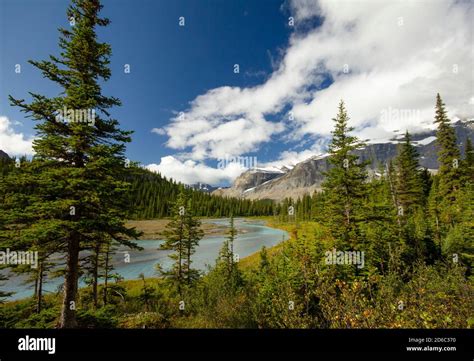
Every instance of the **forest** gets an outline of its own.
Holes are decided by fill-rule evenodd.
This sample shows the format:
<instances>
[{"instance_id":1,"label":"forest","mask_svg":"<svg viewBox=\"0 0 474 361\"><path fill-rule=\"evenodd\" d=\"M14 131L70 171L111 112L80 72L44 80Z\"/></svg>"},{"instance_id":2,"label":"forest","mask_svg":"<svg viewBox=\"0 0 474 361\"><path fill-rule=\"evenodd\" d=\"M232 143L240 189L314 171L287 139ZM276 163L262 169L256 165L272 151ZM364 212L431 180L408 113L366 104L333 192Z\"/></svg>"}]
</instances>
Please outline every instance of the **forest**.
<instances>
[{"instance_id":1,"label":"forest","mask_svg":"<svg viewBox=\"0 0 474 361\"><path fill-rule=\"evenodd\" d=\"M10 105L18 107L36 122L35 156L31 159L2 160L0 168L0 249L38 252L38 267L0 265L27 276L35 286L33 297L0 305L0 328L290 328L472 328L474 324L474 288L472 271L474 255L474 154L471 140L467 138L464 155L457 146L455 134L440 94L433 93L439 169L433 173L419 167L417 152L408 131L398 146L398 155L387 164L380 164L379 176L369 177L366 164L354 152L365 145L353 135L348 112L342 100L335 112L328 161L330 165L321 191L296 200L287 199L279 203L266 200L255 201L219 197L193 190L127 162L125 156L126 144L131 142L132 132L122 130L110 109L121 104L120 99L102 94L101 81L107 81L111 75L108 65L112 46L98 41L94 28L108 25L109 20L98 16L102 5L96 0L73 0L67 12L77 21L73 29L60 29L60 57L51 55L49 60L31 62L44 76L62 88L63 93L54 98L31 92L31 102L10 97ZM168 217L162 249L169 251L173 266L169 269L157 268L157 277L125 281L115 274L110 260L118 245L137 248L138 230L126 226L127 219L148 219ZM263 218L270 226L288 231L290 239L242 260L235 257L234 246L237 235L233 217ZM214 264L204 273L193 268L193 255L203 236L201 217L229 217L227 237ZM95 124L81 122L57 122L55 109L96 108ZM326 252L358 252L364 256L364 264L343 260L328 264ZM46 295L42 293L42 282L51 277L61 277L64 281L61 292ZM88 280L88 287L78 288L78 281L82 276ZM60 265L52 261L56 254L62 256ZM0 290L0 300L8 295Z\"/></svg>"}]
</instances>

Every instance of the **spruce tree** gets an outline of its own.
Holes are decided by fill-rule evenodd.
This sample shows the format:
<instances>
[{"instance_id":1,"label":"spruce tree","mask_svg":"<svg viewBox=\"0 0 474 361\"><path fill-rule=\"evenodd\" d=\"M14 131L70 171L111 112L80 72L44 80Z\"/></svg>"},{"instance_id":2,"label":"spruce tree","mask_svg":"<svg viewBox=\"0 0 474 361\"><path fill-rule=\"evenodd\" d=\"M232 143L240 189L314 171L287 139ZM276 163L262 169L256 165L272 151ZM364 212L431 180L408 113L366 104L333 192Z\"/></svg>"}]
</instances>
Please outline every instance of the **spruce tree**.
<instances>
[{"instance_id":1,"label":"spruce tree","mask_svg":"<svg viewBox=\"0 0 474 361\"><path fill-rule=\"evenodd\" d=\"M469 183L474 184L474 151L471 139L468 137L467 139L466 137L465 155L463 163L464 175L465 181L466 183L471 182Z\"/></svg>"},{"instance_id":2,"label":"spruce tree","mask_svg":"<svg viewBox=\"0 0 474 361\"><path fill-rule=\"evenodd\" d=\"M326 209L328 213L328 222L332 232L341 247L357 247L361 240L361 236L357 225L364 219L364 205L367 195L367 187L366 185L367 173L365 168L367 163L358 161L360 160L354 152L364 146L356 137L348 134L354 129L348 125L349 118L342 100L339 105L339 110L337 116L333 120L335 123L335 128L332 132L332 140L329 146L329 159L330 167L323 184L323 188L326 193Z\"/></svg>"},{"instance_id":3,"label":"spruce tree","mask_svg":"<svg viewBox=\"0 0 474 361\"><path fill-rule=\"evenodd\" d=\"M428 212L430 220L431 226L432 231L433 229L434 241L438 248L439 252L441 248L441 231L442 233L440 216L441 212L441 199L439 189L439 175L434 175L428 199Z\"/></svg>"},{"instance_id":4,"label":"spruce tree","mask_svg":"<svg viewBox=\"0 0 474 361\"><path fill-rule=\"evenodd\" d=\"M460 168L460 153L456 143L456 139L455 132L448 119L444 104L439 94L437 94L436 105L435 123L437 126L436 136L437 140L439 170L438 173L440 178L439 183L439 192L448 207L454 203L456 199L456 193L460 186L461 173ZM450 213L448 217L451 222L452 220L452 216Z\"/></svg>"},{"instance_id":5,"label":"spruce tree","mask_svg":"<svg viewBox=\"0 0 474 361\"><path fill-rule=\"evenodd\" d=\"M163 233L165 240L160 248L164 250L170 250L173 252L168 256L173 262L172 268L169 270L159 270L163 275L171 280L177 287L178 293L181 294L182 288L185 282L185 270L183 265L186 255L186 240L185 217L187 201L186 194L184 187L181 187L178 197L173 207L173 216Z\"/></svg>"},{"instance_id":6,"label":"spruce tree","mask_svg":"<svg viewBox=\"0 0 474 361\"><path fill-rule=\"evenodd\" d=\"M44 77L56 83L62 90L59 96L50 98L31 92L32 100L29 104L22 99L10 98L11 104L17 106L36 121L37 138L34 142L35 157L32 162L37 186L25 209L26 215L36 213L39 221L49 228L51 242L55 243L56 251L64 254L66 263L63 298L59 327L68 328L76 326L76 309L78 281L80 272L79 256L82 249L101 237L108 236L123 244L134 245L127 238L135 238L138 234L124 225L128 204L124 201L129 184L123 180L125 172L125 143L130 142L130 132L120 130L118 121L110 117L109 108L120 105L119 99L102 95L100 81L107 81L110 77L109 60L111 52L110 45L98 42L95 28L109 25L109 20L98 16L102 6L98 0L73 0L67 11L68 20L74 25L69 29L61 28L59 44L61 51L60 57L51 55L46 61L29 61L41 71Z\"/></svg>"},{"instance_id":7,"label":"spruce tree","mask_svg":"<svg viewBox=\"0 0 474 361\"><path fill-rule=\"evenodd\" d=\"M407 131L398 149L398 154L395 160L395 168L396 172L395 181L395 186L397 213L401 232L400 235L408 247L406 251L406 255L410 264L415 258L420 259L423 255L425 247L422 242L427 234L422 234L418 231L423 229L424 217L423 218L425 199L425 192L421 170L419 170L418 153L412 144L409 132Z\"/></svg>"},{"instance_id":8,"label":"spruce tree","mask_svg":"<svg viewBox=\"0 0 474 361\"><path fill-rule=\"evenodd\" d=\"M193 204L191 199L187 199L187 206L185 210L184 221L185 234L184 245L185 249L184 274L188 287L197 279L199 275L198 271L191 267L192 263L192 256L195 252L196 248L199 244L200 239L204 236L204 232L201 228L201 223L199 219L194 216L194 209Z\"/></svg>"},{"instance_id":9,"label":"spruce tree","mask_svg":"<svg viewBox=\"0 0 474 361\"><path fill-rule=\"evenodd\" d=\"M234 218L231 214L230 221L230 227L228 231L228 236L221 247L214 271L217 274L219 274L223 284L221 286L224 291L229 294L235 294L241 285L242 285L243 277L238 265L234 251L234 242L237 234L237 230L234 225Z\"/></svg>"},{"instance_id":10,"label":"spruce tree","mask_svg":"<svg viewBox=\"0 0 474 361\"><path fill-rule=\"evenodd\" d=\"M410 213L410 209L418 205L423 205L425 199L423 180L419 169L418 156L419 156L417 151L411 142L411 137L408 131L405 134L402 144L399 145L398 155L395 161L396 173L396 179L395 183L396 187L397 205L402 212L399 212L407 215Z\"/></svg>"}]
</instances>

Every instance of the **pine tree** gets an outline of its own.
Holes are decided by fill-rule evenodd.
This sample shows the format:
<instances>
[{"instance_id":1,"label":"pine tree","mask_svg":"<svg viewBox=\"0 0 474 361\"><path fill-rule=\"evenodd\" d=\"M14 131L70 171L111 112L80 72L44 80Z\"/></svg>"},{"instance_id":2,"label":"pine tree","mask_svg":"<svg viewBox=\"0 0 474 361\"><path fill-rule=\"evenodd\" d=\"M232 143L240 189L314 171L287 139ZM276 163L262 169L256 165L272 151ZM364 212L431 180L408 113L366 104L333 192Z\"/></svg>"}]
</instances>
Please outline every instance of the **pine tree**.
<instances>
[{"instance_id":1,"label":"pine tree","mask_svg":"<svg viewBox=\"0 0 474 361\"><path fill-rule=\"evenodd\" d=\"M149 311L150 305L151 307L151 302L153 298L155 295L155 291L153 287L149 285L146 284L146 280L144 275L142 272L139 276L139 277L142 281L142 285L138 299L143 303L145 307L145 311Z\"/></svg>"},{"instance_id":2,"label":"pine tree","mask_svg":"<svg viewBox=\"0 0 474 361\"><path fill-rule=\"evenodd\" d=\"M181 294L182 288L185 282L185 270L183 265L186 255L186 240L185 217L187 201L186 195L184 187L181 187L180 192L173 208L173 217L167 225L163 235L165 236L165 240L160 248L164 250L169 250L174 251L168 256L173 262L173 267L169 270L161 270L161 273L173 281L177 287L178 293Z\"/></svg>"},{"instance_id":3,"label":"pine tree","mask_svg":"<svg viewBox=\"0 0 474 361\"><path fill-rule=\"evenodd\" d=\"M439 179L439 175L434 175L428 199L428 212L430 219L431 225L431 229L433 229L434 239L435 243L440 251L441 245L441 222L440 218L441 210L441 200L440 193L438 189Z\"/></svg>"},{"instance_id":4,"label":"pine tree","mask_svg":"<svg viewBox=\"0 0 474 361\"><path fill-rule=\"evenodd\" d=\"M185 236L184 243L185 251L184 272L184 276L189 287L199 276L199 272L191 267L192 261L192 256L195 252L196 247L199 245L200 238L201 240L204 235L204 231L200 228L202 223L194 216L194 211L193 204L191 199L187 199L187 206L185 210L184 220Z\"/></svg>"},{"instance_id":5,"label":"pine tree","mask_svg":"<svg viewBox=\"0 0 474 361\"><path fill-rule=\"evenodd\" d=\"M454 224L455 220L455 212L452 207L456 200L456 194L460 187L461 174L460 167L460 153L456 143L456 139L455 132L448 119L444 104L439 94L437 94L436 107L435 124L437 124L436 140L438 149L439 177L439 192L443 201L443 205L446 209L445 214L445 219L449 224Z\"/></svg>"},{"instance_id":6,"label":"pine tree","mask_svg":"<svg viewBox=\"0 0 474 361\"><path fill-rule=\"evenodd\" d=\"M268 254L267 250L265 246L262 246L261 250L259 254L260 258L259 268L259 272L265 272L269 269L270 265Z\"/></svg>"},{"instance_id":7,"label":"pine tree","mask_svg":"<svg viewBox=\"0 0 474 361\"><path fill-rule=\"evenodd\" d=\"M234 250L234 242L237 234L237 230L234 225L234 219L232 215L230 218L230 226L227 239L224 242L219 253L219 257L216 261L216 265L214 269L215 274L221 278L223 284L221 286L224 292L228 294L236 294L236 293L242 285L243 280L243 276L238 266L238 262Z\"/></svg>"},{"instance_id":8,"label":"pine tree","mask_svg":"<svg viewBox=\"0 0 474 361\"><path fill-rule=\"evenodd\" d=\"M395 186L397 213L400 226L401 236L408 247L405 254L410 259L409 263L416 259L420 259L423 255L426 247L423 242L427 235L422 230L424 229L424 206L426 202L424 185L422 175L419 169L418 157L418 153L415 148L411 143L411 138L409 132L407 131L402 142L399 146L398 153L394 163L396 172L395 181Z\"/></svg>"},{"instance_id":9,"label":"pine tree","mask_svg":"<svg viewBox=\"0 0 474 361\"><path fill-rule=\"evenodd\" d=\"M45 219L43 205L37 193L37 189L42 185L41 180L37 175L41 170L37 170L37 162L31 162L25 158L21 158L8 172L4 173L0 187L0 192L3 196L0 205L0 245L4 248L19 251L38 252L38 263L36 268L29 265L10 265L10 269L16 273L26 274L25 283L34 283L34 297L36 305L36 311L41 313L43 295L42 290L43 281L49 274L54 264L49 261L50 256L58 250L58 245L61 241L61 232L56 221L49 219Z\"/></svg>"},{"instance_id":10,"label":"pine tree","mask_svg":"<svg viewBox=\"0 0 474 361\"><path fill-rule=\"evenodd\" d=\"M471 139L466 137L465 155L463 163L464 175L466 184L468 182L469 182L474 185L474 151Z\"/></svg>"},{"instance_id":11,"label":"pine tree","mask_svg":"<svg viewBox=\"0 0 474 361\"><path fill-rule=\"evenodd\" d=\"M76 327L76 305L79 272L79 252L94 239L109 236L122 243L132 244L125 239L138 237L137 232L124 226L128 205L124 200L129 184L123 181L125 172L124 143L130 142L130 132L120 130L118 121L110 117L109 109L120 104L118 98L103 96L99 79L106 81L110 78L109 59L112 50L108 44L98 42L95 28L109 25L109 20L98 16L102 6L98 0L73 0L67 12L68 17L74 24L71 30L61 28L59 44L62 51L60 57L52 56L46 61L29 61L47 78L59 85L63 91L58 97L51 98L30 92L33 99L31 103L10 97L11 104L19 107L37 122L36 128L38 137L34 143L35 156L32 165L38 186L25 211L38 214L49 228L51 241L55 243L57 252L64 253L66 262L64 293L59 326L65 328Z\"/></svg>"},{"instance_id":12,"label":"pine tree","mask_svg":"<svg viewBox=\"0 0 474 361\"><path fill-rule=\"evenodd\" d=\"M380 177L374 177L368 185L367 222L364 223L364 233L367 238L368 242L365 261L366 267L375 266L382 274L388 272L388 267L391 251L400 248L399 236L399 224L396 215L396 201L394 195L394 190L391 185L394 177L395 172L393 162L389 162L385 170L382 166L379 170Z\"/></svg>"},{"instance_id":13,"label":"pine tree","mask_svg":"<svg viewBox=\"0 0 474 361\"><path fill-rule=\"evenodd\" d=\"M364 146L355 136L348 135L354 129L348 125L349 118L346 111L343 101L339 103L339 111L337 115L333 120L335 123L335 128L332 133L332 140L329 146L329 158L330 168L326 174L326 179L323 184L323 188L326 193L326 207L328 214L328 222L333 234L341 247L356 247L361 240L358 228L358 224L363 220L363 209L367 194L367 189L366 185L367 173L365 169L366 163L359 161L358 156L354 152Z\"/></svg>"},{"instance_id":14,"label":"pine tree","mask_svg":"<svg viewBox=\"0 0 474 361\"><path fill-rule=\"evenodd\" d=\"M424 193L424 187L422 178L419 170L418 153L415 148L411 143L411 137L408 131L405 134L402 144L400 143L398 155L395 161L396 173L396 178L395 185L396 189L397 205L402 212L399 212L408 215L412 206L423 205L425 200Z\"/></svg>"}]
</instances>

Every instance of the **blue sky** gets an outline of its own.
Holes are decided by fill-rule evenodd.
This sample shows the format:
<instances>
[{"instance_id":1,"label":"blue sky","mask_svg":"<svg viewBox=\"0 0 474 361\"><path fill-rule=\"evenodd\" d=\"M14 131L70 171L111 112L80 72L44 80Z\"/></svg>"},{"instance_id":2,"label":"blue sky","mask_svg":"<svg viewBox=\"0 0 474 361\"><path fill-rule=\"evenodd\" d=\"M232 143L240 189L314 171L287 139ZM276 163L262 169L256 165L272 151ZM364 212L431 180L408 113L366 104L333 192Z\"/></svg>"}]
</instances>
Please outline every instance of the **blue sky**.
<instances>
[{"instance_id":1,"label":"blue sky","mask_svg":"<svg viewBox=\"0 0 474 361\"><path fill-rule=\"evenodd\" d=\"M358 136L383 142L393 136L394 130L408 129L414 132L431 127L435 92L441 92L452 117L473 117L472 30L472 4L468 2L452 2L372 1L348 2L305 0L157 0L104 0L102 15L111 19L111 25L98 31L100 40L111 44L113 52L111 60L112 76L103 89L106 94L121 98L123 106L114 109L113 116L120 120L123 128L134 130L133 142L128 145L127 156L154 170L186 183L200 181L217 185L228 184L244 169L241 164L231 164L235 156L257 156L259 165L269 167L295 163L315 154L323 152L329 138L337 103L342 97L346 102ZM7 94L28 99L28 91L56 96L58 89L27 63L28 59L41 60L58 53L58 26L68 27L65 12L68 0L0 0L0 148L14 155L26 153L34 135L33 122L7 103ZM386 117L387 109L404 112L404 117ZM216 167L221 158L232 160L224 169ZM130 64L131 72L124 74L124 64ZM178 21L183 15L186 25L180 28ZM15 64L21 64L21 73L15 73ZM240 65L239 74L234 74L234 64ZM294 27L288 22L293 17Z\"/></svg>"}]
</instances>

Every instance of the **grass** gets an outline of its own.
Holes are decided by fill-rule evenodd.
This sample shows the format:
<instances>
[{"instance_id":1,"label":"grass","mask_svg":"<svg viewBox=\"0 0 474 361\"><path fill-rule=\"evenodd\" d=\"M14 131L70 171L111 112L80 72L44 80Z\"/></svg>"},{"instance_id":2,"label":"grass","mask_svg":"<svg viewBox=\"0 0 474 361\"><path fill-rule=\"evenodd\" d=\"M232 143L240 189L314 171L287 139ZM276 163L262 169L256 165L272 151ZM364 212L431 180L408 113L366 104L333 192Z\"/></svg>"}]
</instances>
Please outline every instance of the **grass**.
<instances>
[{"instance_id":1,"label":"grass","mask_svg":"<svg viewBox=\"0 0 474 361\"><path fill-rule=\"evenodd\" d=\"M139 237L140 240L158 240L163 239L163 232L170 220L168 219L154 219L152 220L131 220L127 221L126 226L135 228L139 231L143 232L142 236ZM221 236L225 235L228 229L226 226L203 222L201 226L206 236Z\"/></svg>"}]
</instances>

